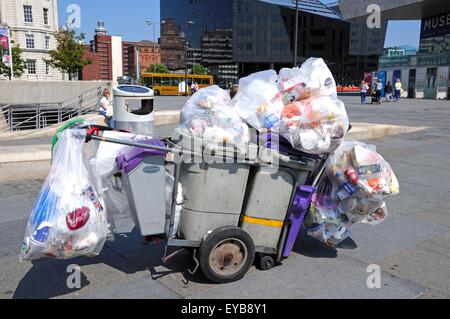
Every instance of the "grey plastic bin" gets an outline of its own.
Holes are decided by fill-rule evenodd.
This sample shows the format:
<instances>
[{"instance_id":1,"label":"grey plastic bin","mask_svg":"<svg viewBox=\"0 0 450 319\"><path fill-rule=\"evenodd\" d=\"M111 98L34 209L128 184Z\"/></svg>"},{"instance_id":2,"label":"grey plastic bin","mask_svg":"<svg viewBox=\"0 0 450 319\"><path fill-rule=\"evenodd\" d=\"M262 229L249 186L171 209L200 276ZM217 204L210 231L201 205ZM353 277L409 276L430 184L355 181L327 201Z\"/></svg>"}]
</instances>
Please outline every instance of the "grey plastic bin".
<instances>
[{"instance_id":1,"label":"grey plastic bin","mask_svg":"<svg viewBox=\"0 0 450 319\"><path fill-rule=\"evenodd\" d=\"M166 176L165 161L165 152L140 148L133 148L131 151L117 158L117 167L122 171L123 175L124 186L130 202L131 214L133 220L143 236L161 235L165 233L166 216L165 189ZM160 140L154 139L141 141L141 143L158 146L165 146Z\"/></svg>"}]
</instances>

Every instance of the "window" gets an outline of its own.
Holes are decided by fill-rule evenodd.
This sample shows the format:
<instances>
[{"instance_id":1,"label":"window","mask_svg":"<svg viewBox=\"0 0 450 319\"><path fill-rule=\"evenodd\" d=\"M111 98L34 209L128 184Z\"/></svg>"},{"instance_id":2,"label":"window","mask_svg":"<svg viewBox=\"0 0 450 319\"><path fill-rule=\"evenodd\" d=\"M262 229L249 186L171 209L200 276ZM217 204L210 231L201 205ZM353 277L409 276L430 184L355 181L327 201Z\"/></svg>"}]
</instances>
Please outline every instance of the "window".
<instances>
[{"instance_id":1,"label":"window","mask_svg":"<svg viewBox=\"0 0 450 319\"><path fill-rule=\"evenodd\" d=\"M47 75L51 74L50 73L50 63L47 61L45 61L46 76Z\"/></svg>"},{"instance_id":2,"label":"window","mask_svg":"<svg viewBox=\"0 0 450 319\"><path fill-rule=\"evenodd\" d=\"M27 73L30 74L36 74L36 60L27 60Z\"/></svg>"},{"instance_id":3,"label":"window","mask_svg":"<svg viewBox=\"0 0 450 319\"><path fill-rule=\"evenodd\" d=\"M51 37L47 36L45 38L45 50L50 50L50 38Z\"/></svg>"},{"instance_id":4,"label":"window","mask_svg":"<svg viewBox=\"0 0 450 319\"><path fill-rule=\"evenodd\" d=\"M32 6L28 5L25 5L23 6L24 10L24 21L29 23L33 22L32 10Z\"/></svg>"},{"instance_id":5,"label":"window","mask_svg":"<svg viewBox=\"0 0 450 319\"><path fill-rule=\"evenodd\" d=\"M172 86L178 86L181 81L181 78L174 77L173 79L172 77Z\"/></svg>"},{"instance_id":6,"label":"window","mask_svg":"<svg viewBox=\"0 0 450 319\"><path fill-rule=\"evenodd\" d=\"M161 83L162 81L162 86L170 86L171 84L170 78L166 77L163 77Z\"/></svg>"},{"instance_id":7,"label":"window","mask_svg":"<svg viewBox=\"0 0 450 319\"><path fill-rule=\"evenodd\" d=\"M153 85L157 86L161 86L161 77L154 77L153 80Z\"/></svg>"},{"instance_id":8,"label":"window","mask_svg":"<svg viewBox=\"0 0 450 319\"><path fill-rule=\"evenodd\" d=\"M44 24L47 25L49 24L48 14L49 10L48 8L44 8L43 11L43 16Z\"/></svg>"},{"instance_id":9,"label":"window","mask_svg":"<svg viewBox=\"0 0 450 319\"><path fill-rule=\"evenodd\" d=\"M210 84L210 80L207 78L202 78L201 80L201 84L204 85L209 85Z\"/></svg>"},{"instance_id":10,"label":"window","mask_svg":"<svg viewBox=\"0 0 450 319\"><path fill-rule=\"evenodd\" d=\"M253 50L253 44L251 43L247 43L246 46L246 50L250 50L248 51Z\"/></svg>"},{"instance_id":11,"label":"window","mask_svg":"<svg viewBox=\"0 0 450 319\"><path fill-rule=\"evenodd\" d=\"M29 49L34 49L35 47L34 39L34 35L32 34L26 34L26 48Z\"/></svg>"}]
</instances>

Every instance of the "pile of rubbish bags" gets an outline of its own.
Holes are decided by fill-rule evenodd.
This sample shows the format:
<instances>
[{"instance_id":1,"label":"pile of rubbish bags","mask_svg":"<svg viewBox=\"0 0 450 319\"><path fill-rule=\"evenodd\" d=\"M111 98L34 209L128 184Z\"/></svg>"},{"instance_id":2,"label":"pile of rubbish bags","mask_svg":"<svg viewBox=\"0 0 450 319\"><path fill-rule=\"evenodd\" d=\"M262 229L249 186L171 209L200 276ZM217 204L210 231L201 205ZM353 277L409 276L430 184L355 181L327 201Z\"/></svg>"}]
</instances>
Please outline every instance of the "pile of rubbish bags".
<instances>
[{"instance_id":1,"label":"pile of rubbish bags","mask_svg":"<svg viewBox=\"0 0 450 319\"><path fill-rule=\"evenodd\" d=\"M240 80L238 94L231 100L227 92L216 86L211 87L200 90L189 99L183 109L181 115L180 126L189 130L192 136L202 138L205 142L244 144L250 140L248 126L260 132L267 131L278 133L289 141L293 148L309 154L325 154L334 151L340 144L348 131L349 123L348 118L344 104L337 97L336 84L330 71L323 60L319 58L311 58L304 63L301 68L282 69L278 75L274 70L269 70L255 73Z\"/></svg>"},{"instance_id":2,"label":"pile of rubbish bags","mask_svg":"<svg viewBox=\"0 0 450 319\"><path fill-rule=\"evenodd\" d=\"M399 184L396 176L391 167L382 156L377 153L375 146L352 140L346 140L328 159L326 165L326 172L319 183L317 191L313 198L309 213L305 221L306 230L309 236L313 237L330 246L336 246L351 235L351 229L354 224L361 223L377 225L386 219L388 215L385 199L390 196L399 194Z\"/></svg>"},{"instance_id":3,"label":"pile of rubbish bags","mask_svg":"<svg viewBox=\"0 0 450 319\"><path fill-rule=\"evenodd\" d=\"M187 102L183 110L180 125L190 131L193 136L203 138L206 142L221 143L248 143L248 131L245 127L244 123L261 133L277 133L290 143L292 148L307 154L328 156L326 174L320 181L309 213L305 221L308 234L331 246L335 246L350 236L352 224L361 223L376 225L382 222L388 215L385 202L386 197L399 193L399 186L396 176L387 162L376 152L376 148L357 141L345 140L350 124L344 103L338 99L335 79L323 59L310 57L300 68L284 68L278 74L273 70L258 72L240 80L238 94L230 101L225 91L215 86L200 90ZM217 134L209 134L210 130Z\"/></svg>"}]
</instances>

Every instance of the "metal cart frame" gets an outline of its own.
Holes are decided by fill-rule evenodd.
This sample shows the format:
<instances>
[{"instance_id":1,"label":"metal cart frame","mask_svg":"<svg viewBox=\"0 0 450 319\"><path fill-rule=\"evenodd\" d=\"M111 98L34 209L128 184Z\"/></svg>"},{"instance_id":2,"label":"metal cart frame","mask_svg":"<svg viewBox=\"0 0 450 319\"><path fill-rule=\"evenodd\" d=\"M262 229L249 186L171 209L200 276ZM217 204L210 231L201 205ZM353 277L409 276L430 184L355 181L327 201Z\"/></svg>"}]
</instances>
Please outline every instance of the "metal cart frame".
<instances>
[{"instance_id":1,"label":"metal cart frame","mask_svg":"<svg viewBox=\"0 0 450 319\"><path fill-rule=\"evenodd\" d=\"M204 155L192 151L184 149L177 145L169 138L161 138L167 147L157 146L100 136L100 132L106 130L111 130L109 128L94 126L87 126L86 142L93 140L101 142L106 142L141 148L161 151L173 154L175 159L166 161L166 165L174 165L174 183L172 191L172 203L170 211L166 213L166 220L165 233L167 237L166 247L164 256L162 260L165 263L180 252L186 249L193 250L193 259L196 265L194 270L189 270L190 274L194 274L200 266L199 255L202 245L210 234L205 234L202 241L195 241L178 238L174 231L175 215L176 206L184 203L176 203L182 163L181 159L183 155L198 156ZM281 236L276 251L262 247L254 247L254 252L258 254L259 268L263 270L267 270L273 267L276 262L280 262L288 256L284 252L291 224L289 217L291 209L294 203L295 197L298 187L302 186L309 187L309 192L314 192L317 184L324 172L327 156L313 159L304 158L300 160L294 160L280 153L279 161L281 166L294 171L302 166L308 168L309 174L307 179L305 185L301 185L296 181L291 196L291 200L282 229ZM227 279L209 275L208 278L214 281L223 283L238 280L243 277L248 270L248 268L243 275L238 278ZM239 163L255 166L264 166L264 163L239 159ZM167 250L169 246L181 248L168 256ZM303 203L304 209L308 209L311 202L311 197L308 203ZM298 230L296 231L294 241L297 238ZM212 157L223 158L214 154ZM290 254L291 246L287 254ZM301 171L305 172L305 168ZM235 159L237 155L235 152Z\"/></svg>"}]
</instances>

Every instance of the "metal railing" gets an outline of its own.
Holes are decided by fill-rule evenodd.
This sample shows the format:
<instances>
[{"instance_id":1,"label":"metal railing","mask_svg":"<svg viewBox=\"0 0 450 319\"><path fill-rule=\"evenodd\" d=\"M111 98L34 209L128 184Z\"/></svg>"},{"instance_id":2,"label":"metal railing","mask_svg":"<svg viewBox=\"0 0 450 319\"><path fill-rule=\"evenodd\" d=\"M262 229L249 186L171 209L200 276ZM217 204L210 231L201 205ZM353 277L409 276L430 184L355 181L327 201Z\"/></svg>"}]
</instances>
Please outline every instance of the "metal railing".
<instances>
[{"instance_id":1,"label":"metal railing","mask_svg":"<svg viewBox=\"0 0 450 319\"><path fill-rule=\"evenodd\" d=\"M97 104L104 87L97 87L97 88L87 91L74 100L60 103L47 103L20 105L6 105L0 107L0 132L40 129L72 119L72 118L96 112L98 108Z\"/></svg>"}]
</instances>

